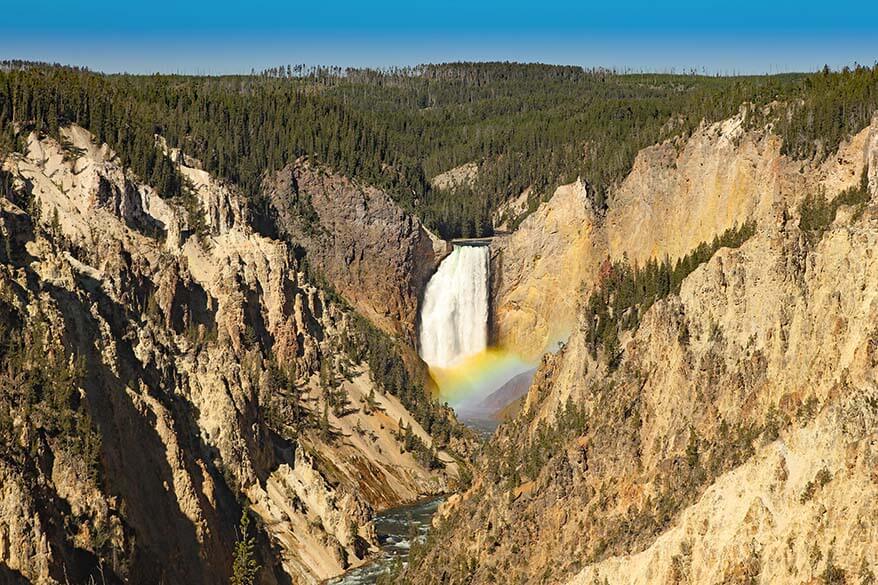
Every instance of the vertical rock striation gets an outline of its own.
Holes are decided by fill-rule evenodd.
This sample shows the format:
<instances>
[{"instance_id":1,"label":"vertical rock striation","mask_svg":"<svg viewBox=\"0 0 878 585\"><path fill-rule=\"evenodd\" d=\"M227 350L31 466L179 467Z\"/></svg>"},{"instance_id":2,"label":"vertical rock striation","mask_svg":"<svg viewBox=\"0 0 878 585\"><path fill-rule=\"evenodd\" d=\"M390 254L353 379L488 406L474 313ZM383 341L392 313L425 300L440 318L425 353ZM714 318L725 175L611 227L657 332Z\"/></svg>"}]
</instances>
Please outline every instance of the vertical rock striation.
<instances>
[{"instance_id":1,"label":"vertical rock striation","mask_svg":"<svg viewBox=\"0 0 878 585\"><path fill-rule=\"evenodd\" d=\"M878 312L878 184L874 179L878 119L823 163L800 163L779 155L778 138L767 131L743 133L736 119L700 130L678 149L663 145L644 151L603 218L589 211L594 223L581 232L604 235L571 240L587 263L606 255L638 262L650 257L676 256L732 224L755 219L755 233L738 248L721 248L685 278L679 290L657 300L620 339L618 354L610 356L590 345L584 308L562 350L544 357L518 417L503 425L483 453L472 488L442 508L431 545L399 580L410 583L610 583L763 583L870 582L878 570L878 529L875 437L878 425L875 347ZM829 197L858 184L866 174L865 203L840 207L822 231L801 230L802 197L811 193ZM575 198L562 191L534 217L521 235L543 233L556 246L567 237L548 223L554 211ZM552 259L532 253L532 272L549 278ZM514 288L507 279L500 289L513 296L534 281L522 270ZM499 249L505 270L512 251L526 245L512 236ZM598 280L574 284L558 271L558 286L592 288ZM637 185L653 193L628 197ZM525 309L507 301L510 316Z\"/></svg>"},{"instance_id":2,"label":"vertical rock striation","mask_svg":"<svg viewBox=\"0 0 878 585\"><path fill-rule=\"evenodd\" d=\"M189 201L164 200L122 166L113 152L79 127L62 128L63 142L31 134L26 153L9 155L2 170L13 178L13 192L0 200L0 311L2 315L0 394L0 580L40 582L218 583L228 581L242 508L253 514L261 583L315 583L365 561L377 545L370 521L374 510L448 490L457 478L457 463L446 450L448 436L436 441L369 368L356 348L355 314L310 280L288 243L256 233L246 199L178 153L174 153L191 188ZM414 224L408 224L415 240L398 270L413 268L420 253L432 259L432 241ZM413 309L401 301L384 311L373 297L375 315L399 315ZM405 448L404 434L417 438L421 451Z\"/></svg>"},{"instance_id":3,"label":"vertical rock striation","mask_svg":"<svg viewBox=\"0 0 878 585\"><path fill-rule=\"evenodd\" d=\"M301 160L278 172L265 183L264 190L275 211L279 231L304 247L309 259L333 287L360 312L389 333L400 335L414 348L417 337L417 315L420 297L430 277L444 256L450 253L450 247L427 230L415 217L401 209L385 192L358 183L305 160Z\"/></svg>"},{"instance_id":4,"label":"vertical rock striation","mask_svg":"<svg viewBox=\"0 0 878 585\"><path fill-rule=\"evenodd\" d=\"M746 130L743 113L726 121L703 125L687 139L676 139L640 151L630 173L614 192L607 211L593 209L586 180L561 187L509 236L494 241L494 337L497 342L524 356L537 357L575 327L578 299L585 297L597 281L602 264L608 258L642 266L650 259L677 261L703 242L709 242L725 231L753 220L770 220L780 208L794 206L804 195L821 192L831 195L858 184L865 156L876 156L868 144L875 139L874 125L861 131L822 164L794 161L781 156L781 138L765 130Z\"/></svg>"}]
</instances>

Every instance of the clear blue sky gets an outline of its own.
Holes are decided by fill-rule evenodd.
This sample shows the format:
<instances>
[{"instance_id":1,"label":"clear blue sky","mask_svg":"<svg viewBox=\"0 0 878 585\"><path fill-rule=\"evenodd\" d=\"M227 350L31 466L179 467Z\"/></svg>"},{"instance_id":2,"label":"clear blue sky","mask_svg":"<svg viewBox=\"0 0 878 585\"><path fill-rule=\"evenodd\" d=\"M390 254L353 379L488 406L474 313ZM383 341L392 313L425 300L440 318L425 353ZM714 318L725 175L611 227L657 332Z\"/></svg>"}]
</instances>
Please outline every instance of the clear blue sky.
<instances>
[{"instance_id":1,"label":"clear blue sky","mask_svg":"<svg viewBox=\"0 0 878 585\"><path fill-rule=\"evenodd\" d=\"M179 1L126 2L122 0L0 0L0 58L19 58L84 65L103 71L219 73L242 72L287 63L380 66L461 60L515 60L667 71L694 68L710 72L739 73L817 69L825 63L835 67L856 62L871 65L878 61L878 0L794 0L689 1L609 0L598 2L436 0L382 1L313 0Z\"/></svg>"}]
</instances>

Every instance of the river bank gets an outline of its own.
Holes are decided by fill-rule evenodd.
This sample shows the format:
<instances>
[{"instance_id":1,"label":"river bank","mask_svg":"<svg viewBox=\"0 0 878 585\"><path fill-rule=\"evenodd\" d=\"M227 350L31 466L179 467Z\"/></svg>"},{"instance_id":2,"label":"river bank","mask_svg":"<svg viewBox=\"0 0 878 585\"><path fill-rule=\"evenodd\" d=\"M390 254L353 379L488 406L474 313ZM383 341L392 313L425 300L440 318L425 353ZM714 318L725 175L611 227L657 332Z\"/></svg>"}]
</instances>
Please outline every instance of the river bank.
<instances>
[{"instance_id":1,"label":"river bank","mask_svg":"<svg viewBox=\"0 0 878 585\"><path fill-rule=\"evenodd\" d=\"M422 542L425 538L433 516L446 497L440 496L412 504L390 509L376 515L374 523L381 550L380 556L370 562L327 582L327 585L370 585L376 583L379 576L391 568L396 561L400 560L405 563L413 541Z\"/></svg>"}]
</instances>

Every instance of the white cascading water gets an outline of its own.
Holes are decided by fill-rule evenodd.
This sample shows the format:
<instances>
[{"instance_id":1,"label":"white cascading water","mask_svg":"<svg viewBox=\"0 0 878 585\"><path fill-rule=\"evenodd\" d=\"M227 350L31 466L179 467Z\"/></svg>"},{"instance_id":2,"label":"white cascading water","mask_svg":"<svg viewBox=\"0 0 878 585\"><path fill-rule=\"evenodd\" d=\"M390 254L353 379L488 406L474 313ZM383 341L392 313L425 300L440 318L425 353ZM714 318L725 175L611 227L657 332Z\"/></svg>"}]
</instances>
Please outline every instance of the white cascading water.
<instances>
[{"instance_id":1,"label":"white cascading water","mask_svg":"<svg viewBox=\"0 0 878 585\"><path fill-rule=\"evenodd\" d=\"M463 359L486 349L488 340L489 276L490 252L488 246L455 246L451 254L444 259L426 287L421 313L420 334L421 357L431 366L443 368L455 365Z\"/></svg>"}]
</instances>

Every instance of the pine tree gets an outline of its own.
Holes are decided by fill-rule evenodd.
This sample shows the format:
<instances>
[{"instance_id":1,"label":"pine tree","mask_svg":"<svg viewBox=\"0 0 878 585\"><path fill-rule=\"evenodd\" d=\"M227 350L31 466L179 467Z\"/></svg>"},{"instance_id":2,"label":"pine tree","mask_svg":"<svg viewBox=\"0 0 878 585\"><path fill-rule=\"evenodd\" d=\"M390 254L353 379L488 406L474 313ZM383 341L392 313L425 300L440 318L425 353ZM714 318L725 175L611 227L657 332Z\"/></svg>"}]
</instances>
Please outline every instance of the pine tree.
<instances>
[{"instance_id":1,"label":"pine tree","mask_svg":"<svg viewBox=\"0 0 878 585\"><path fill-rule=\"evenodd\" d=\"M321 434L326 441L330 436L330 426L328 416L328 410L329 408L328 401L324 400L322 414L320 421L320 428Z\"/></svg>"},{"instance_id":2,"label":"pine tree","mask_svg":"<svg viewBox=\"0 0 878 585\"><path fill-rule=\"evenodd\" d=\"M241 520L240 519L238 540L234 549L234 559L232 569L232 575L230 581L230 585L253 585L257 574L260 568L255 559L255 539L249 535L249 526L250 520L246 509L243 509Z\"/></svg>"}]
</instances>

